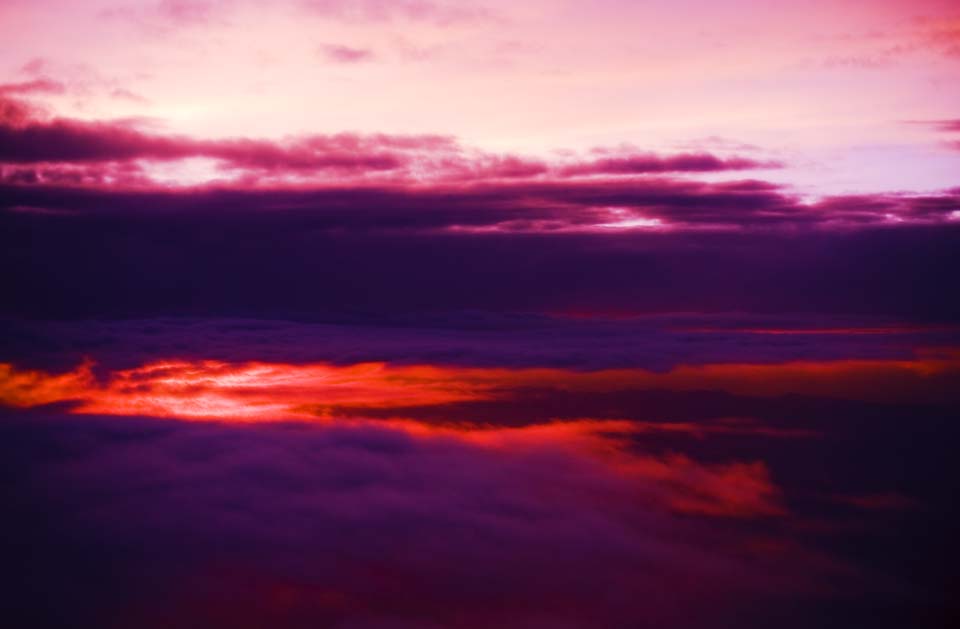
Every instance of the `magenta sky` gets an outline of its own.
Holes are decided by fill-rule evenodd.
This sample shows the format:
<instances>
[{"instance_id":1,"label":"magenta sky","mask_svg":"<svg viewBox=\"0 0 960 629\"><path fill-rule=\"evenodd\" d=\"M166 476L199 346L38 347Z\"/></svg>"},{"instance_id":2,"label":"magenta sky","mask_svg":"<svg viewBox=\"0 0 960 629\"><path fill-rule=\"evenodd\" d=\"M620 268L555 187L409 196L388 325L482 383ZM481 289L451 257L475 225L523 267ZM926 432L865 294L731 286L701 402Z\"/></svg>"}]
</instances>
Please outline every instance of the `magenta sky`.
<instances>
[{"instance_id":1,"label":"magenta sky","mask_svg":"<svg viewBox=\"0 0 960 629\"><path fill-rule=\"evenodd\" d=\"M201 139L230 138L280 139L343 132L450 135L469 150L555 160L559 152L630 146L646 152L732 154L786 167L762 176L805 195L892 192L932 193L955 186L960 164L957 136L926 122L957 118L960 102L960 11L951 0L822 0L791 2L673 0L642 2L535 0L531 2L446 2L430 0L286 0L265 6L248 0L89 1L5 0L0 6L0 79L6 96L28 97L55 115L88 120L130 119L140 129ZM161 181L201 183L219 174L207 159L152 164L148 171Z\"/></svg>"}]
</instances>

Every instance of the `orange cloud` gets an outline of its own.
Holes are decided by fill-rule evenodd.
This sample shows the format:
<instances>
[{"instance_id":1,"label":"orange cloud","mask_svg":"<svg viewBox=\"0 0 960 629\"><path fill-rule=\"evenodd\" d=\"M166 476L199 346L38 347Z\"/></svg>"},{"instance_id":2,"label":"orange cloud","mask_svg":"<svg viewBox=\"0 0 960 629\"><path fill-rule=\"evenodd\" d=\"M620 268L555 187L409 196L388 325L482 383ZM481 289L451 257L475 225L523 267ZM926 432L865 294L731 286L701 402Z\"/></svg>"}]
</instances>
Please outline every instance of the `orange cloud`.
<instances>
[{"instance_id":1,"label":"orange cloud","mask_svg":"<svg viewBox=\"0 0 960 629\"><path fill-rule=\"evenodd\" d=\"M154 416L204 420L257 421L328 418L334 416L360 416L369 409L402 409L508 396L516 389L533 388L594 392L655 388L678 391L717 390L747 396L811 395L879 402L955 403L960 401L960 354L957 350L923 351L912 360L862 360L802 361L774 364L727 364L681 365L662 373L639 369L604 370L588 372L550 368L520 369L390 365L382 362L341 366L328 364L232 363L213 361L161 361L111 373L103 383L94 379L89 362L63 375L17 369L11 364L0 364L0 405L27 407L76 399L75 413Z\"/></svg>"},{"instance_id":2,"label":"orange cloud","mask_svg":"<svg viewBox=\"0 0 960 629\"><path fill-rule=\"evenodd\" d=\"M93 363L85 362L73 371L58 375L54 375L41 371L15 369L12 364L0 363L0 405L19 407L29 407L76 399L85 399L96 386L91 369Z\"/></svg>"},{"instance_id":3,"label":"orange cloud","mask_svg":"<svg viewBox=\"0 0 960 629\"><path fill-rule=\"evenodd\" d=\"M713 516L746 517L782 515L785 511L780 502L780 492L772 482L765 464L760 462L705 465L680 454L653 456L636 452L629 447L629 437L646 429L643 423L619 420L579 420L515 428L475 430L463 433L465 439L482 446L506 449L549 447L575 450L595 458L611 472L646 488L654 487L654 499L676 512Z\"/></svg>"},{"instance_id":4,"label":"orange cloud","mask_svg":"<svg viewBox=\"0 0 960 629\"><path fill-rule=\"evenodd\" d=\"M104 386L92 387L74 412L81 413L155 416L188 419L220 419L232 421L253 421L314 418L328 416L334 406L347 406L358 409L440 404L473 399L478 396L476 386L450 377L446 370L428 366L392 367L379 363L365 363L348 366L337 366L324 364L296 365L260 363L233 364L214 361L163 361L113 373Z\"/></svg>"},{"instance_id":5,"label":"orange cloud","mask_svg":"<svg viewBox=\"0 0 960 629\"><path fill-rule=\"evenodd\" d=\"M542 455L560 464L565 456L595 464L600 475L619 479L627 487L634 488L635 498L678 513L720 517L762 517L784 515L786 511L781 502L781 492L773 482L763 461L704 464L677 453L657 456L644 453L631 446L632 437L650 429L645 423L626 420L596 420L586 419L513 427L474 425L437 426L406 419L396 419L379 423L421 439L450 439L507 456L518 457ZM363 425L365 420L335 420L338 425Z\"/></svg>"}]
</instances>

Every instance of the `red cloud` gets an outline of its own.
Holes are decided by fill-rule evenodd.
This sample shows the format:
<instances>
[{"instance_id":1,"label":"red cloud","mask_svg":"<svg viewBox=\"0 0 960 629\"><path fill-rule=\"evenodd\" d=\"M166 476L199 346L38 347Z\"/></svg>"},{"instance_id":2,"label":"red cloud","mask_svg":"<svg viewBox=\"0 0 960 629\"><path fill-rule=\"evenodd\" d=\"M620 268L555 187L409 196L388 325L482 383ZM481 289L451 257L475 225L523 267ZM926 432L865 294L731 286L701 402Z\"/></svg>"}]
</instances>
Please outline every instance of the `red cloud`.
<instances>
[{"instance_id":1,"label":"red cloud","mask_svg":"<svg viewBox=\"0 0 960 629\"><path fill-rule=\"evenodd\" d=\"M12 94L51 93L61 94L66 90L64 83L45 78L39 78L28 81L13 83L0 84L0 96Z\"/></svg>"}]
</instances>

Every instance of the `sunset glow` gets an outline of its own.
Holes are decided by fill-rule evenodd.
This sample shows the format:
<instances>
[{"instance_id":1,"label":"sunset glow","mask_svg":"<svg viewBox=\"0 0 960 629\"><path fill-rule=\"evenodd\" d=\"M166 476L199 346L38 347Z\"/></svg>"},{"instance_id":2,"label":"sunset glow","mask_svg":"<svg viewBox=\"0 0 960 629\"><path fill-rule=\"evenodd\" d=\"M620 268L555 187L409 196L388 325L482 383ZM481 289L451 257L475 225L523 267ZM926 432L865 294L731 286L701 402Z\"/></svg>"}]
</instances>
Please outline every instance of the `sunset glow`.
<instances>
[{"instance_id":1,"label":"sunset glow","mask_svg":"<svg viewBox=\"0 0 960 629\"><path fill-rule=\"evenodd\" d=\"M0 0L0 486L2 495L3 625L35 629L767 629L938 629L960 625L955 570L960 410L960 4L946 0Z\"/></svg>"},{"instance_id":2,"label":"sunset glow","mask_svg":"<svg viewBox=\"0 0 960 629\"><path fill-rule=\"evenodd\" d=\"M682 365L663 373L640 370L612 370L582 372L554 369L491 369L420 366L393 366L377 363L342 366L331 365L231 364L213 361L194 362L164 361L110 373L102 384L93 379L90 363L62 375L20 370L0 363L0 403L23 407L74 401L73 413L166 417L178 419L219 419L229 421L268 421L329 418L335 414L363 414L364 409L396 409L440 405L510 396L510 390L537 387L566 391L598 392L637 389L660 389L676 391L715 390L750 396L814 395L886 402L923 401L960 402L960 352L946 349L916 360L884 361L853 360L772 364Z\"/></svg>"}]
</instances>

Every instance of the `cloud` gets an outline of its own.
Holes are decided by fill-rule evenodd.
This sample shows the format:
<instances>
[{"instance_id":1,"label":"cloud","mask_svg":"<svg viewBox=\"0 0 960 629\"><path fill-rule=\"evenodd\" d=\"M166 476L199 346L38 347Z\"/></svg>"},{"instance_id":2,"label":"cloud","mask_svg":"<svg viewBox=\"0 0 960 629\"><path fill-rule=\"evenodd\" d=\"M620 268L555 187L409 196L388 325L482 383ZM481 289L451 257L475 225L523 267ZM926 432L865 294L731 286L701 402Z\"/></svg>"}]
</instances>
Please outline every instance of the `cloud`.
<instances>
[{"instance_id":1,"label":"cloud","mask_svg":"<svg viewBox=\"0 0 960 629\"><path fill-rule=\"evenodd\" d=\"M59 94L64 93L66 88L63 83L46 78L38 78L32 80L14 83L10 83L0 84L0 98L5 95L14 94L48 93Z\"/></svg>"},{"instance_id":2,"label":"cloud","mask_svg":"<svg viewBox=\"0 0 960 629\"><path fill-rule=\"evenodd\" d=\"M917 18L915 21L918 42L925 47L933 50L950 59L960 58L960 20L955 16Z\"/></svg>"},{"instance_id":3,"label":"cloud","mask_svg":"<svg viewBox=\"0 0 960 629\"><path fill-rule=\"evenodd\" d=\"M919 505L916 501L902 494L894 492L889 493L858 495L849 496L847 495L837 496L834 498L836 502L853 506L860 509L871 511L903 511L917 508Z\"/></svg>"},{"instance_id":4,"label":"cloud","mask_svg":"<svg viewBox=\"0 0 960 629\"><path fill-rule=\"evenodd\" d=\"M49 67L49 61L42 57L33 57L20 68L20 72L30 75L36 76L44 73Z\"/></svg>"},{"instance_id":5,"label":"cloud","mask_svg":"<svg viewBox=\"0 0 960 629\"><path fill-rule=\"evenodd\" d=\"M462 182L486 180L547 178L555 180L599 175L620 176L672 173L726 171L780 166L774 163L738 157L720 158L707 153L687 153L663 156L630 150L596 159L552 162L520 155L487 153L462 147L453 138L434 135L408 136L365 134L304 135L280 141L241 138L206 140L147 132L126 121L91 122L66 118L46 118L28 105L8 98L0 102L5 108L18 111L17 117L7 116L0 125L0 163L17 164L48 162L76 168L76 163L129 162L136 160L177 161L199 157L218 161L218 171L224 175L280 178L293 177L320 183L330 183L321 174L325 171L334 172L339 183L347 173L361 178L373 175L414 183L424 180ZM356 63L370 58L370 51L328 44L322 52L339 63ZM21 91L41 81L11 85L11 91ZM141 98L124 90L113 90L114 97ZM37 173L38 182L45 179L42 171Z\"/></svg>"},{"instance_id":6,"label":"cloud","mask_svg":"<svg viewBox=\"0 0 960 629\"><path fill-rule=\"evenodd\" d=\"M302 0L301 4L310 14L351 22L381 22L399 19L430 23L441 26L490 21L496 19L492 11L475 2L435 2L431 0Z\"/></svg>"},{"instance_id":7,"label":"cloud","mask_svg":"<svg viewBox=\"0 0 960 629\"><path fill-rule=\"evenodd\" d=\"M145 3L110 6L101 10L99 16L109 19L118 19L130 22L152 33L163 33L175 28L206 26L221 20L225 13L235 4L234 0L158 0Z\"/></svg>"},{"instance_id":8,"label":"cloud","mask_svg":"<svg viewBox=\"0 0 960 629\"><path fill-rule=\"evenodd\" d=\"M189 420L214 420L232 423L268 423L287 420L354 425L367 412L397 412L393 418L376 422L419 436L439 436L491 448L540 447L546 444L588 455L602 455L612 471L664 484L662 501L672 509L684 512L743 517L784 513L763 464L732 464L709 470L682 456L672 456L665 460L632 454L626 447L633 433L648 431L650 426L615 420L582 420L504 427L481 424L428 424L403 417L403 408L447 405L508 396L510 390L535 386L567 391L607 391L628 388L688 388L692 377L699 387L713 388L718 381L742 380L748 389L756 385L757 376L748 374L751 369L763 375L764 367L737 365L728 367L706 366L685 374L686 368L660 376L639 370L581 373L559 370L513 370L367 364L348 365L193 362L166 360L106 374L103 385L93 379L90 362L61 375L19 370L0 362L0 404L24 408L73 401L72 414L147 416ZM849 377L842 365L833 370L827 365L777 365L766 368L770 381L777 380L776 370L785 370L791 384L804 379L803 371L820 368L837 381ZM951 367L933 363L922 366L935 376ZM884 370L884 365L866 364L860 370ZM729 483L736 491L723 489Z\"/></svg>"},{"instance_id":9,"label":"cloud","mask_svg":"<svg viewBox=\"0 0 960 629\"><path fill-rule=\"evenodd\" d=\"M149 132L131 122L94 122L46 117L29 104L7 98L0 101L0 218L7 292L3 309L8 315L74 315L86 309L106 317L214 314L218 316L322 317L334 310L402 313L455 310L558 312L590 308L600 312L741 311L780 313L792 311L950 319L957 313L957 300L935 280L952 273L960 198L956 193L843 195L807 202L774 183L755 179L707 182L679 176L705 169L749 167L757 162L700 153L658 156L622 149L555 161L470 150L449 137L339 134L303 136L277 141L239 138L208 140ZM213 177L196 186L162 184L155 167L160 161L191 167L187 160L209 160ZM311 290L304 290L304 268L313 269ZM177 286L166 277L191 277L190 285Z\"/></svg>"},{"instance_id":10,"label":"cloud","mask_svg":"<svg viewBox=\"0 0 960 629\"><path fill-rule=\"evenodd\" d=\"M165 17L177 23L184 24L201 23L205 23L209 21L216 5L214 2L203 0L161 0L157 6L159 13Z\"/></svg>"},{"instance_id":11,"label":"cloud","mask_svg":"<svg viewBox=\"0 0 960 629\"><path fill-rule=\"evenodd\" d=\"M948 133L956 132L960 132L960 119L935 119L933 120L915 120L905 121L909 124L914 124L928 126L937 131Z\"/></svg>"},{"instance_id":12,"label":"cloud","mask_svg":"<svg viewBox=\"0 0 960 629\"><path fill-rule=\"evenodd\" d=\"M826 68L846 68L848 67L871 70L878 70L890 67L894 62L894 51L885 51L871 55L840 55L830 56L821 63Z\"/></svg>"},{"instance_id":13,"label":"cloud","mask_svg":"<svg viewBox=\"0 0 960 629\"><path fill-rule=\"evenodd\" d=\"M254 422L293 419L305 420L328 416L333 408L386 408L449 403L488 396L491 385L480 378L473 382L441 368L426 366L391 366L375 363L340 366L324 364L299 365L259 363L237 365L213 361L190 362L178 360L164 360L109 374L109 383L102 387L91 379L90 364L84 364L65 375L45 375L38 372L20 372L0 362L0 403L25 407L71 400L81 402L78 412Z\"/></svg>"},{"instance_id":14,"label":"cloud","mask_svg":"<svg viewBox=\"0 0 960 629\"><path fill-rule=\"evenodd\" d=\"M6 189L7 205L63 207L79 203L81 210L93 196L112 199L108 205L120 208L148 197L159 203L194 206L200 219L204 210L229 201L236 213L254 215L270 207L285 207L317 229L341 229L353 231L428 231L530 233L600 232L611 233L633 229L747 227L759 229L792 228L851 228L856 226L948 223L960 206L958 195L855 195L828 197L815 203L804 203L773 184L756 180L709 183L669 177L625 178L553 178L544 162L498 157L479 157L473 162L460 158L450 141L432 136L318 136L280 145L249 140L192 141L152 137L121 125L104 135L97 128L53 124L39 128L26 127L8 132L0 150L8 158L28 162L58 157L95 162L122 157L180 158L193 154L226 159L233 167L290 173L323 170L368 177L367 184L307 185L234 184L228 188L212 186L178 190L148 185L141 189L73 191L55 188L64 177L84 172L76 167L6 167L0 175L8 184L32 181L42 185ZM432 164L452 146L454 158L438 160L437 178L418 185L406 175L423 162ZM396 174L395 179L368 179L375 173ZM144 174L138 163L127 174ZM106 164L108 174L117 165ZM57 142L37 142L40 137Z\"/></svg>"},{"instance_id":15,"label":"cloud","mask_svg":"<svg viewBox=\"0 0 960 629\"><path fill-rule=\"evenodd\" d=\"M17 126L29 123L39 112L37 107L33 105L25 103L19 100L7 98L0 96L0 129Z\"/></svg>"},{"instance_id":16,"label":"cloud","mask_svg":"<svg viewBox=\"0 0 960 629\"><path fill-rule=\"evenodd\" d=\"M348 64L369 61L374 58L374 52L368 49L358 48L336 44L324 44L319 47L319 52L328 60L337 63L341 63Z\"/></svg>"},{"instance_id":17,"label":"cloud","mask_svg":"<svg viewBox=\"0 0 960 629\"><path fill-rule=\"evenodd\" d=\"M123 88L115 88L110 93L110 97L141 103L146 103L149 101L142 96L130 90Z\"/></svg>"},{"instance_id":18,"label":"cloud","mask_svg":"<svg viewBox=\"0 0 960 629\"><path fill-rule=\"evenodd\" d=\"M944 218L956 209L956 197L874 197L830 200L811 206L800 205L769 186L659 180L650 181L287 189L211 187L180 189L6 185L0 188L0 247L6 295L0 310L9 316L212 316L322 319L340 313L421 313L453 310L551 312L720 312L858 314L944 322L960 317L956 292L945 290L942 279L957 271L956 249L960 226ZM666 229L597 227L619 216L610 207L665 221ZM46 213L16 211L23 207L44 208Z\"/></svg>"},{"instance_id":19,"label":"cloud","mask_svg":"<svg viewBox=\"0 0 960 629\"><path fill-rule=\"evenodd\" d=\"M947 222L960 208L957 195L947 192L937 195L874 194L829 197L814 203L804 203L777 185L756 179L710 183L676 177L681 174L724 172L782 166L778 163L735 156L721 157L705 152L657 155L626 147L594 150L589 160L574 156L553 161L511 154L494 154L463 147L451 136L364 134L305 135L279 140L240 138L208 140L146 132L133 121L90 121L48 117L30 104L4 97L0 102L0 183L38 186L37 192L9 190L15 205L42 207L31 195L50 196L41 188L69 185L102 189L97 194L110 196L111 186L121 186L113 201L125 205L139 193L181 204L184 197L158 181L153 163L203 159L212 162L206 190L193 188L199 206L213 203L230 188L231 202L252 211L266 206L316 207L314 221L339 229L397 229L563 233L571 231L648 228L820 226L835 227L880 224ZM74 193L49 190L53 194L69 199ZM346 210L346 205L363 207L362 211Z\"/></svg>"},{"instance_id":20,"label":"cloud","mask_svg":"<svg viewBox=\"0 0 960 629\"><path fill-rule=\"evenodd\" d=\"M313 312L314 322L302 321L224 318L150 318L127 320L30 321L0 320L0 356L26 370L69 371L88 357L96 361L99 370L128 370L174 357L187 362L302 364L330 363L335 365L386 362L396 365L436 364L451 367L550 368L590 370L637 368L663 374L682 364L806 362L811 363L842 360L915 361L917 357L911 348L960 346L957 326L927 324L881 328L891 320L872 316L816 316L822 324L835 326L823 333L783 333L798 325L810 326L807 315L707 314L672 314L602 313L567 315L470 311L410 312L398 301L395 308L379 312L342 312L330 307ZM561 406L549 411L556 416L617 416L590 406L582 407L567 397ZM18 211L52 219L60 215L23 207ZM727 410L723 413L752 414L744 410ZM499 407L494 413L501 417L507 412ZM482 405L475 405L473 411L483 413ZM482 422L482 415L469 415Z\"/></svg>"},{"instance_id":21,"label":"cloud","mask_svg":"<svg viewBox=\"0 0 960 629\"><path fill-rule=\"evenodd\" d=\"M934 120L920 120L906 121L909 123L922 125L930 127L936 131L941 133L950 134L960 133L960 119L936 119ZM960 150L960 140L953 139L944 143L949 147L956 150Z\"/></svg>"},{"instance_id":22,"label":"cloud","mask_svg":"<svg viewBox=\"0 0 960 629\"><path fill-rule=\"evenodd\" d=\"M80 163L130 161L139 159L170 160L204 157L220 160L235 168L306 170L380 171L399 168L405 160L403 150L438 146L446 141L432 136L414 137L373 135L365 136L346 134L304 137L286 143L243 139L209 141L192 139L182 136L164 136L147 133L126 122L89 122L59 118L44 120L34 117L32 109L15 101L3 100L4 124L0 125L0 162L19 164L43 162Z\"/></svg>"},{"instance_id":23,"label":"cloud","mask_svg":"<svg viewBox=\"0 0 960 629\"><path fill-rule=\"evenodd\" d=\"M770 397L795 394L879 402L923 402L949 405L960 402L955 390L960 376L960 353L947 351L905 360L798 361L769 364L742 363L679 365L661 373L640 369L611 369L582 373L568 369L455 367L440 365L394 365L383 363L336 365L325 363L291 364L256 362L234 364L211 360L191 361L170 358L104 374L102 383L93 382L88 362L69 372L57 375L17 369L0 362L0 403L27 407L73 400L78 403L74 412L259 422L281 419L315 420L338 416L361 416L369 412L405 414L402 409L494 400L531 386L559 392L609 392L631 390L720 391L747 396Z\"/></svg>"},{"instance_id":24,"label":"cloud","mask_svg":"<svg viewBox=\"0 0 960 629\"><path fill-rule=\"evenodd\" d=\"M752 159L736 157L724 159L708 153L690 153L673 155L664 157L653 154L644 154L640 153L618 157L608 157L566 166L560 172L566 175L629 174L675 172L709 172L763 168L779 168L781 164L774 162L762 162Z\"/></svg>"},{"instance_id":25,"label":"cloud","mask_svg":"<svg viewBox=\"0 0 960 629\"><path fill-rule=\"evenodd\" d=\"M727 515L713 512L719 503L750 512L767 502L771 488L765 467L757 464L700 465L687 458L664 459L609 450L610 440L578 426L499 432L474 441L451 433L419 434L392 426L364 424L258 427L99 419L7 418L1 424L4 452L15 456L16 480L6 488L20 507L8 516L8 537L33 550L31 568L15 586L29 600L45 591L51 615L68 613L80 624L97 624L108 615L125 623L180 623L184 617L215 625L224 623L218 604L225 597L236 616L283 627L381 620L391 627L403 622L466 626L613 626L624 617L639 614L675 625L706 623L690 600L710 601L709 617L750 618L753 610L817 591L813 578L836 578L836 573L793 551L788 565L782 556L742 550L743 534L713 532L698 520ZM78 579L93 566L85 557L98 547L111 554L109 577ZM161 587L166 603L159 620L151 603ZM47 513L46 526L29 526L42 511ZM20 552L8 555L7 567L19 566ZM604 447L605 457L590 455L591 447ZM84 603L68 605L71 591ZM294 593L273 598L285 586Z\"/></svg>"},{"instance_id":26,"label":"cloud","mask_svg":"<svg viewBox=\"0 0 960 629\"><path fill-rule=\"evenodd\" d=\"M950 610L949 569L938 572L951 521L942 516L956 483L943 467L952 455L952 414L919 406L849 403L830 398L736 399L696 392L670 398L655 390L632 400L621 393L606 400L609 412L630 408L639 416L689 416L684 424L670 420L578 419L508 425L510 411L524 417L577 402L554 393L484 410L488 423L333 419L311 425L277 422L255 424L156 421L135 417L63 416L64 408L0 413L1 473L8 508L3 546L12 613L42 626L103 625L178 626L184 617L208 626L389 626L613 627L639 614L671 626L805 626L841 608L851 622L875 617L877 596L885 596L898 611L885 620L891 627ZM129 394L145 393L149 375L175 383L184 372L241 394L248 384L222 368L207 373L195 372L145 371L122 385ZM768 421L708 421L729 410L732 401L781 419L776 426L816 428L816 438L761 434ZM290 380L265 374L267 385L295 393L297 376ZM903 448L904 417L909 417L910 448Z\"/></svg>"},{"instance_id":27,"label":"cloud","mask_svg":"<svg viewBox=\"0 0 960 629\"><path fill-rule=\"evenodd\" d=\"M13 369L12 365L0 363L0 403L10 406L21 407L49 404L83 397L95 384L89 363L85 363L73 371L54 376L35 371L20 371Z\"/></svg>"}]
</instances>

